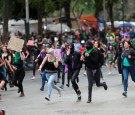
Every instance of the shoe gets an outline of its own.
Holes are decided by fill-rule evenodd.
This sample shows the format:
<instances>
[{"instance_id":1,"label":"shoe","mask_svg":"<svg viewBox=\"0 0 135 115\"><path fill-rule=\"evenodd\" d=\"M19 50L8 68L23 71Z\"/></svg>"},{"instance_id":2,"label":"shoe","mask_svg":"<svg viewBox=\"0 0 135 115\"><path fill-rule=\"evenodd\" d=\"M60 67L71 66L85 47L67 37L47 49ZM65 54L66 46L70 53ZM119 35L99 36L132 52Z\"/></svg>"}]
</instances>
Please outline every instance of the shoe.
<instances>
[{"instance_id":1,"label":"shoe","mask_svg":"<svg viewBox=\"0 0 135 115\"><path fill-rule=\"evenodd\" d=\"M21 93L19 97L24 97L24 93Z\"/></svg>"},{"instance_id":2,"label":"shoe","mask_svg":"<svg viewBox=\"0 0 135 115\"><path fill-rule=\"evenodd\" d=\"M103 83L104 86L103 86L106 91L108 89L108 85L107 87L106 82Z\"/></svg>"},{"instance_id":3,"label":"shoe","mask_svg":"<svg viewBox=\"0 0 135 115\"><path fill-rule=\"evenodd\" d=\"M31 76L33 77L30 79L35 80L35 76Z\"/></svg>"},{"instance_id":4,"label":"shoe","mask_svg":"<svg viewBox=\"0 0 135 115\"><path fill-rule=\"evenodd\" d=\"M44 88L41 87L40 90L43 91L44 91Z\"/></svg>"},{"instance_id":5,"label":"shoe","mask_svg":"<svg viewBox=\"0 0 135 115\"><path fill-rule=\"evenodd\" d=\"M68 87L71 85L67 84L65 85Z\"/></svg>"},{"instance_id":6,"label":"shoe","mask_svg":"<svg viewBox=\"0 0 135 115\"><path fill-rule=\"evenodd\" d=\"M91 99L88 99L87 103L91 103Z\"/></svg>"},{"instance_id":7,"label":"shoe","mask_svg":"<svg viewBox=\"0 0 135 115\"><path fill-rule=\"evenodd\" d=\"M76 101L76 102L80 102L81 100L81 96L79 96Z\"/></svg>"},{"instance_id":8,"label":"shoe","mask_svg":"<svg viewBox=\"0 0 135 115\"><path fill-rule=\"evenodd\" d=\"M64 89L64 85L62 85L58 88Z\"/></svg>"},{"instance_id":9,"label":"shoe","mask_svg":"<svg viewBox=\"0 0 135 115\"><path fill-rule=\"evenodd\" d=\"M127 97L127 92L123 92L122 95L125 97Z\"/></svg>"},{"instance_id":10,"label":"shoe","mask_svg":"<svg viewBox=\"0 0 135 115\"><path fill-rule=\"evenodd\" d=\"M59 93L59 97L61 97L61 89L59 89L58 92Z\"/></svg>"},{"instance_id":11,"label":"shoe","mask_svg":"<svg viewBox=\"0 0 135 115\"><path fill-rule=\"evenodd\" d=\"M50 98L49 97L45 97L46 100L49 101L50 101Z\"/></svg>"},{"instance_id":12,"label":"shoe","mask_svg":"<svg viewBox=\"0 0 135 115\"><path fill-rule=\"evenodd\" d=\"M20 93L20 89L18 89L18 93Z\"/></svg>"}]
</instances>

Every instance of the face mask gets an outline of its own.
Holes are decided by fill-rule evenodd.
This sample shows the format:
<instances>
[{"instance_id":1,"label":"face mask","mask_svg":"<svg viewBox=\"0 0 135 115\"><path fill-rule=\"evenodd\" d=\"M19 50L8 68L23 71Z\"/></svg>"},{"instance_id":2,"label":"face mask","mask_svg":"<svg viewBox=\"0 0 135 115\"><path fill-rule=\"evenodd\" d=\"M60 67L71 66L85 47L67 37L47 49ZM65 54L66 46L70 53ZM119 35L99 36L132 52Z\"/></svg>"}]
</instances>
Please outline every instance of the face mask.
<instances>
[{"instance_id":1,"label":"face mask","mask_svg":"<svg viewBox=\"0 0 135 115\"><path fill-rule=\"evenodd\" d=\"M93 48L94 47L89 45L85 47L87 48L85 49L89 50Z\"/></svg>"}]
</instances>

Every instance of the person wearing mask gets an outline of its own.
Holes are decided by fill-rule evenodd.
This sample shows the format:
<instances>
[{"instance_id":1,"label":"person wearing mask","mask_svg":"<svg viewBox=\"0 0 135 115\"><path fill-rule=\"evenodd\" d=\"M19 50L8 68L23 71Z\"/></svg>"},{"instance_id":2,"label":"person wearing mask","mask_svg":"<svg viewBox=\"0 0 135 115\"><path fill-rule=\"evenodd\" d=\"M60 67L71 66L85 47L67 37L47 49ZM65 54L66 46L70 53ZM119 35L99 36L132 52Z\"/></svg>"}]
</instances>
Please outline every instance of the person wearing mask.
<instances>
[{"instance_id":1,"label":"person wearing mask","mask_svg":"<svg viewBox=\"0 0 135 115\"><path fill-rule=\"evenodd\" d=\"M100 83L100 67L99 58L100 60L99 54L97 50L93 48L93 44L89 41L87 41L86 44L86 50L84 54L84 58L82 55L82 60L84 60L84 62L86 65L86 69L88 81L88 99L87 103L91 103L92 99L92 94L93 80L96 82L97 87L101 87L100 86L104 87L104 88L106 91L108 87L107 86L105 82L104 83Z\"/></svg>"},{"instance_id":2,"label":"person wearing mask","mask_svg":"<svg viewBox=\"0 0 135 115\"><path fill-rule=\"evenodd\" d=\"M25 57L23 52L19 51L21 52L15 52L15 55L13 64L14 74L13 83L17 88L18 86L18 93L22 93L20 95L20 97L24 97L23 83L22 85L22 83L25 76L25 71L23 65L23 61Z\"/></svg>"},{"instance_id":3,"label":"person wearing mask","mask_svg":"<svg viewBox=\"0 0 135 115\"><path fill-rule=\"evenodd\" d=\"M50 101L50 100L52 89L53 88L57 90L59 94L59 96L61 96L61 92L60 88L57 87L54 83L55 80L57 76L58 72L58 61L57 57L54 56L54 51L51 47L48 51L48 53L41 64L38 70L38 71L42 72L41 71L44 65L45 69L46 75L46 77L48 81L48 93L46 97L44 98L48 101Z\"/></svg>"},{"instance_id":4,"label":"person wearing mask","mask_svg":"<svg viewBox=\"0 0 135 115\"><path fill-rule=\"evenodd\" d=\"M81 99L81 92L77 83L76 80L77 79L80 72L80 70L82 67L81 54L79 52L75 51L74 50L74 44L70 44L68 48L67 49L65 59L65 63L67 64L68 68L68 78L71 78L71 81L73 88L77 95L77 101L78 103Z\"/></svg>"},{"instance_id":5,"label":"person wearing mask","mask_svg":"<svg viewBox=\"0 0 135 115\"><path fill-rule=\"evenodd\" d=\"M122 68L124 80L124 85L123 83L124 87L124 92L121 94L125 97L127 97L127 93L128 83L128 76L130 72L130 74L132 79L135 83L135 68L134 70L135 66L135 62L134 64L135 58L135 50L131 48L132 46L131 47L131 42L129 41L125 41L124 44L124 49L121 56L122 58Z\"/></svg>"}]
</instances>

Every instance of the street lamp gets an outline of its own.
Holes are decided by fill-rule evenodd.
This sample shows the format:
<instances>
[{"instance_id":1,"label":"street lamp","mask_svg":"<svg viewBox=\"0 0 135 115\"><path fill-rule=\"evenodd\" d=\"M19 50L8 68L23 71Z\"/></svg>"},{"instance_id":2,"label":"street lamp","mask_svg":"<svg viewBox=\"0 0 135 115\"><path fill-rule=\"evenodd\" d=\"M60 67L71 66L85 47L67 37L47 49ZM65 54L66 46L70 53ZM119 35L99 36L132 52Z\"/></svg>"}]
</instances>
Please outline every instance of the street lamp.
<instances>
[{"instance_id":1,"label":"street lamp","mask_svg":"<svg viewBox=\"0 0 135 115\"><path fill-rule=\"evenodd\" d=\"M27 41L29 37L29 0L25 0L25 6L26 14L25 27L26 40Z\"/></svg>"}]
</instances>

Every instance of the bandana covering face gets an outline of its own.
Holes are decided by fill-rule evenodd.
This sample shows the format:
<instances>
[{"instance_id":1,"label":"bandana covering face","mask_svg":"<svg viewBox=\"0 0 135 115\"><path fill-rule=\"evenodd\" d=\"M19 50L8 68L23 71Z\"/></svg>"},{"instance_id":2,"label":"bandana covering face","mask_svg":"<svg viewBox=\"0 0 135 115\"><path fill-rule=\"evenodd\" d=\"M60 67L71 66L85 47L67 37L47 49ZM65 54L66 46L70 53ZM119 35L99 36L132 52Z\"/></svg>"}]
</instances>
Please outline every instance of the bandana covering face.
<instances>
[{"instance_id":1,"label":"bandana covering face","mask_svg":"<svg viewBox=\"0 0 135 115\"><path fill-rule=\"evenodd\" d=\"M89 50L86 50L86 53L90 54L93 50L93 48Z\"/></svg>"}]
</instances>

